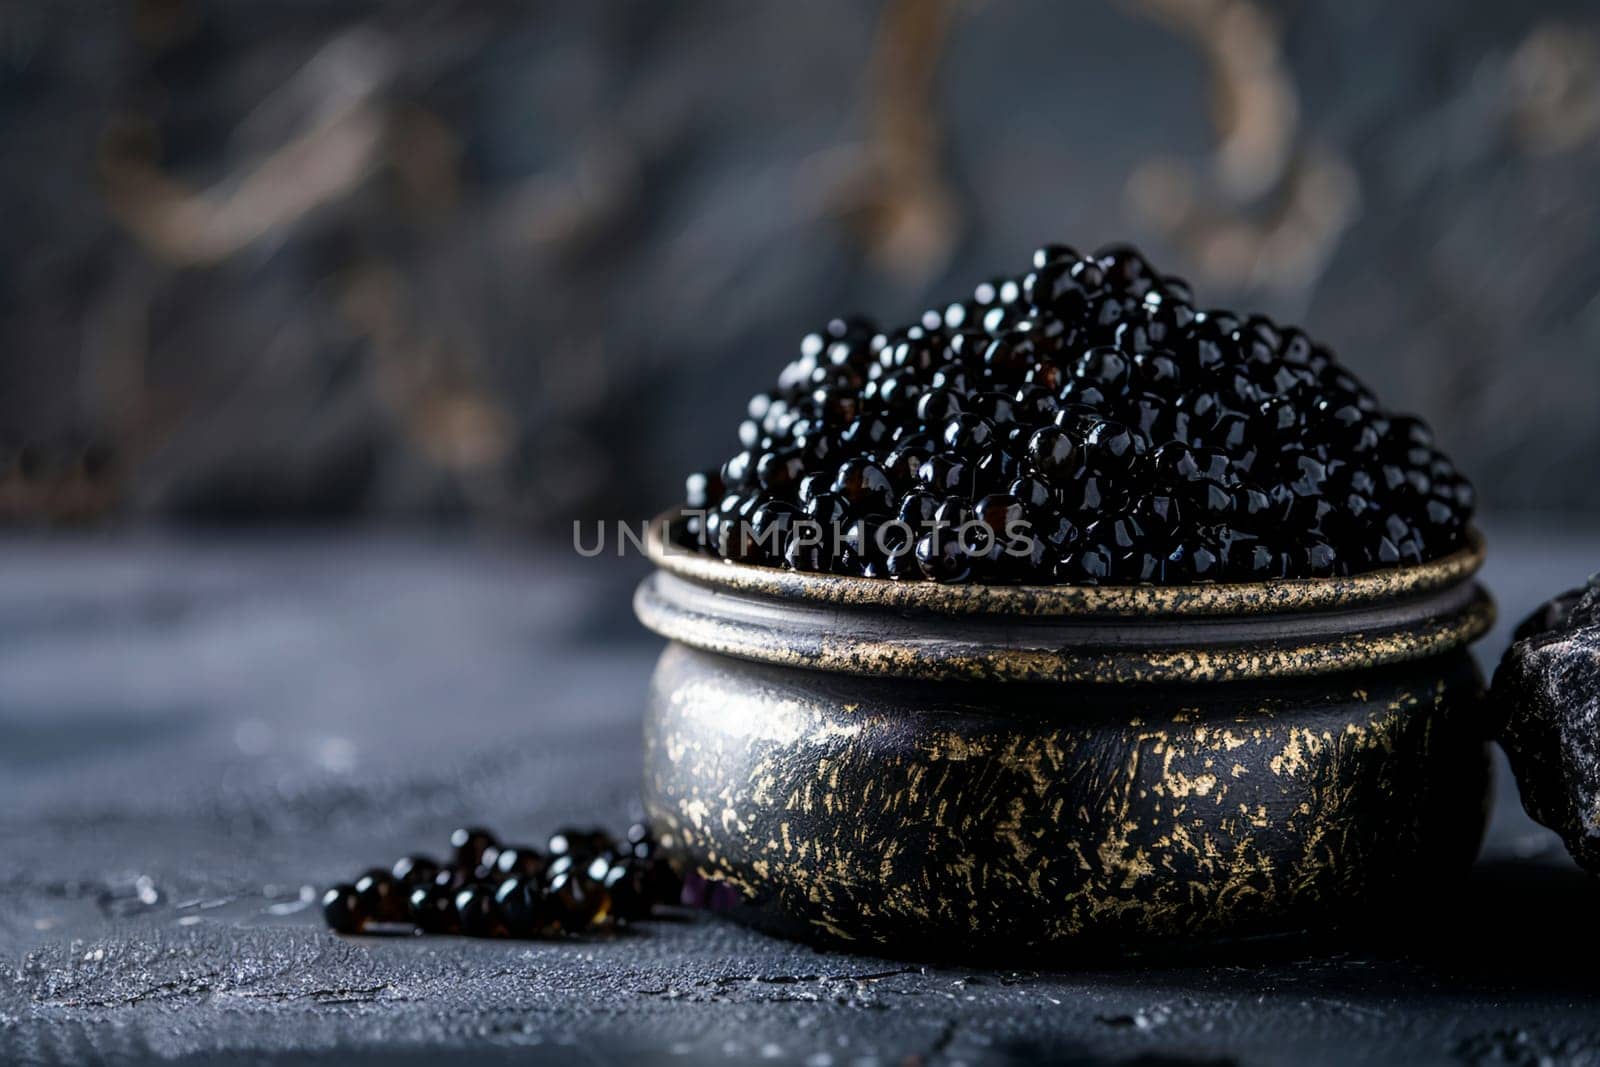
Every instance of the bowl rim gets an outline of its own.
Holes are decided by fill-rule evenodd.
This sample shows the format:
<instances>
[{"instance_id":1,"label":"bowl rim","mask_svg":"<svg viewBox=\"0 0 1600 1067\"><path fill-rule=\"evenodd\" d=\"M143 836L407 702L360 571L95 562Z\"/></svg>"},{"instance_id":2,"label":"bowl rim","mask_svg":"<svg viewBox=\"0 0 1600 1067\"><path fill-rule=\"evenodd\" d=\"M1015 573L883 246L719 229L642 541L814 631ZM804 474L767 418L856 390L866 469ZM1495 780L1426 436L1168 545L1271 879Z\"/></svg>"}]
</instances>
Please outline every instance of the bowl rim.
<instances>
[{"instance_id":1,"label":"bowl rim","mask_svg":"<svg viewBox=\"0 0 1600 1067\"><path fill-rule=\"evenodd\" d=\"M956 615L1140 617L1161 616L1229 616L1338 610L1384 603L1441 590L1468 580L1483 566L1486 543L1476 527L1468 527L1465 544L1455 552L1423 564L1342 577L1183 585L1110 585L1104 586L947 584L809 573L733 562L676 546L667 535L668 526L681 519L680 508L669 509L649 521L645 545L647 556L656 567L676 577L736 593L828 605Z\"/></svg>"}]
</instances>

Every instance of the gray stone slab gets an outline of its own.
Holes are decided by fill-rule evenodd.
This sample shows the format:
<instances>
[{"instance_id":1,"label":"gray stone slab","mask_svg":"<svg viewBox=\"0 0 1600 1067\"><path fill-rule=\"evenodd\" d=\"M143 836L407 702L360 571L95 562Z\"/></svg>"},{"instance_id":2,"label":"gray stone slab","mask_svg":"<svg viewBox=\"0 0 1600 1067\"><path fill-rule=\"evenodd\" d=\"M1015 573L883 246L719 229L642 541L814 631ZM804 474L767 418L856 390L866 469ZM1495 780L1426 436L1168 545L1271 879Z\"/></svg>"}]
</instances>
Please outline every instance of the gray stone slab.
<instances>
[{"instance_id":1,"label":"gray stone slab","mask_svg":"<svg viewBox=\"0 0 1600 1067\"><path fill-rule=\"evenodd\" d=\"M1354 1054L1386 1062L1600 1061L1600 998L1585 960L1596 952L1595 887L1520 810L1503 775L1485 854L1468 882L1420 926L1319 947L1300 945L1190 962L1103 961L1067 971L971 971L820 952L698 916L648 923L617 939L559 945L333 936L321 929L309 888L439 841L464 819L533 838L568 820L622 823L636 804L640 699L658 646L629 622L626 603L639 561L588 561L497 542L386 537L379 535L8 542L0 567L0 1061L430 1062L445 1050L489 1061L871 1063L1206 1061L1341 1063ZM1593 531L1492 523L1489 581L1505 617L1482 649L1496 657L1516 617L1595 568Z\"/></svg>"}]
</instances>

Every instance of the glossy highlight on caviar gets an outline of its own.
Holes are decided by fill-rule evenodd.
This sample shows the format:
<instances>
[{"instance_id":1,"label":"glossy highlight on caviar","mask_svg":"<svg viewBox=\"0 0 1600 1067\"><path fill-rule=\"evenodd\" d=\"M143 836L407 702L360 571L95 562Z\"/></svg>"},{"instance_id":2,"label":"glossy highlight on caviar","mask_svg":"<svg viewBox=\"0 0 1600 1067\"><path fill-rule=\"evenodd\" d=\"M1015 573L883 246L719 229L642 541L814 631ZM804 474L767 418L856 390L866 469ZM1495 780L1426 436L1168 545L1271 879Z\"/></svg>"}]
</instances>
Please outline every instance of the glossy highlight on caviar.
<instances>
[{"instance_id":1,"label":"glossy highlight on caviar","mask_svg":"<svg viewBox=\"0 0 1600 1067\"><path fill-rule=\"evenodd\" d=\"M1170 584L1341 576L1435 560L1464 545L1475 494L1418 418L1386 411L1367 387L1306 333L1259 316L1198 307L1186 281L1159 273L1133 248L1113 245L1086 256L1063 244L1037 249L1027 272L980 283L971 296L892 331L860 318L836 319L806 338L771 390L754 396L736 433L740 449L721 466L690 476L686 484L686 536L693 547L736 563L897 580L1049 584ZM992 535L975 539L958 533L975 525Z\"/></svg>"}]
</instances>

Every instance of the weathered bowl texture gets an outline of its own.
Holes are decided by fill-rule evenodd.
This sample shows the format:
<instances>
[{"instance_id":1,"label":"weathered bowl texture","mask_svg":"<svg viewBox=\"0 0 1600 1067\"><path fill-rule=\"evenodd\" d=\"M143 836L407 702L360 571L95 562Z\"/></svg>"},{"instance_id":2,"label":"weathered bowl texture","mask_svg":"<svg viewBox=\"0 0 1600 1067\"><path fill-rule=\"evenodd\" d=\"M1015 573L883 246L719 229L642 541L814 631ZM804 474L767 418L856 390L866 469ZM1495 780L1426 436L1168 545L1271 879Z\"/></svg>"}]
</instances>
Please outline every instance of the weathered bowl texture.
<instances>
[{"instance_id":1,"label":"weathered bowl texture","mask_svg":"<svg viewBox=\"0 0 1600 1067\"><path fill-rule=\"evenodd\" d=\"M737 917L785 934L903 955L1023 955L1092 944L1152 946L1318 929L1373 909L1391 916L1464 870L1482 834L1487 767L1479 711L1483 683L1466 647L1492 624L1493 605L1472 578L1482 560L1482 542L1425 566L1342 579L1180 587L979 587L820 576L728 564L673 548L673 532L658 520L650 548L659 569L639 587L634 606L644 624L670 640L653 679L646 725L645 805L668 839L698 871L741 892Z\"/></svg>"}]
</instances>

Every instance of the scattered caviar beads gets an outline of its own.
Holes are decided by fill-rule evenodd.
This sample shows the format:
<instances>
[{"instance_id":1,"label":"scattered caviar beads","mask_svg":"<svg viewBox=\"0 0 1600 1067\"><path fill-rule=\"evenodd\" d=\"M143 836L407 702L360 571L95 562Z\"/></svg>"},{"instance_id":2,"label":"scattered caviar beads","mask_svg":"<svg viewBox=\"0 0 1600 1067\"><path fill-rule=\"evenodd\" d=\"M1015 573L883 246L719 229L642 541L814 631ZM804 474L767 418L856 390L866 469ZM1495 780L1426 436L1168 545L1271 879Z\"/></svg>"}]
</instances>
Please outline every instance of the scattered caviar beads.
<instances>
[{"instance_id":1,"label":"scattered caviar beads","mask_svg":"<svg viewBox=\"0 0 1600 1067\"><path fill-rule=\"evenodd\" d=\"M683 894L683 877L663 852L647 824L631 825L620 840L601 829L564 828L551 835L546 850L527 845L504 845L488 830L472 827L455 830L450 839L453 861L443 865L424 855L404 856L389 869L375 868L365 871L355 882L333 885L322 896L323 917L331 929L347 935L384 928L409 928L418 933L495 937L535 938L588 933L649 917L656 906L677 905Z\"/></svg>"}]
</instances>

